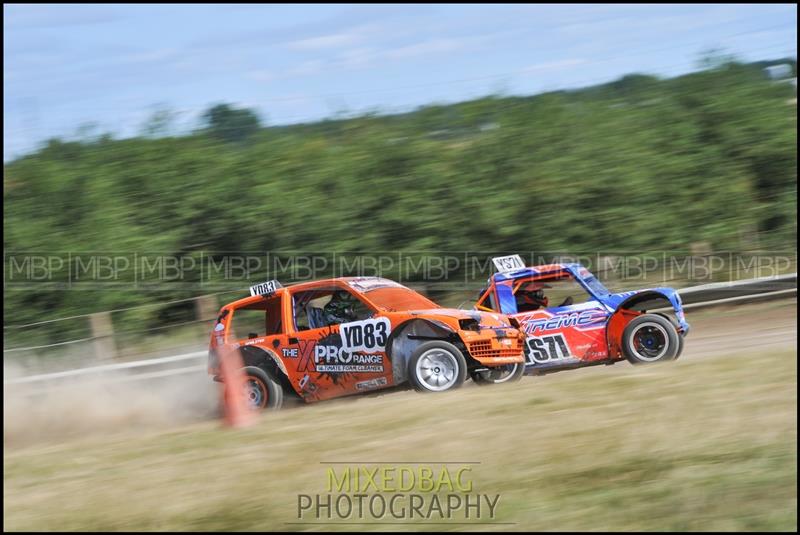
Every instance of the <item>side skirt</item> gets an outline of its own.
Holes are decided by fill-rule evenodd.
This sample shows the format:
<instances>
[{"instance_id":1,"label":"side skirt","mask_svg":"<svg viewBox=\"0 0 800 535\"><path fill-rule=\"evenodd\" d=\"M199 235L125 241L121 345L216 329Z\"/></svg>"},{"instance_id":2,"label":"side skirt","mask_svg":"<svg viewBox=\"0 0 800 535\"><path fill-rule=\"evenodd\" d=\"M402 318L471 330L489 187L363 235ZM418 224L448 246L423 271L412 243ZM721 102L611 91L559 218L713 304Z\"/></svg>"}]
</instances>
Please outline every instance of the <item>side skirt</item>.
<instances>
[{"instance_id":1,"label":"side skirt","mask_svg":"<svg viewBox=\"0 0 800 535\"><path fill-rule=\"evenodd\" d=\"M611 365L619 361L614 359L608 359L596 361L581 361L577 359L571 361L560 363L546 363L526 364L525 375L544 375L561 371L570 370L587 367L601 365Z\"/></svg>"}]
</instances>

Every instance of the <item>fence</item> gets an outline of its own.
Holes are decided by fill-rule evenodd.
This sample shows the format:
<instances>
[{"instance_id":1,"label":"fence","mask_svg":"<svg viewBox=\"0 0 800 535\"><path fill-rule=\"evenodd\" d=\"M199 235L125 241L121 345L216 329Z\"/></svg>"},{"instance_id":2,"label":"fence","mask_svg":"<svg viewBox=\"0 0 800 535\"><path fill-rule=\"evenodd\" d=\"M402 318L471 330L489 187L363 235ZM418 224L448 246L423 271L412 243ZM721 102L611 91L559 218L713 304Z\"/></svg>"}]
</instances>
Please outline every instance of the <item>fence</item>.
<instances>
[{"instance_id":1,"label":"fence","mask_svg":"<svg viewBox=\"0 0 800 535\"><path fill-rule=\"evenodd\" d=\"M183 365L188 361L201 361L207 357L207 351L199 350L180 354L135 361L80 368L37 375L33 375L4 380L4 384L19 384L58 380L72 377L92 375L124 370L135 372L131 375L116 377L110 381L122 381L143 380L189 373L195 373L205 369L205 364ZM690 309L731 303L797 296L797 273L775 277L769 277L724 283L716 283L684 288L679 291L685 308ZM198 305L198 311L204 311L204 308ZM196 299L207 299L207 295ZM145 368L150 371L141 372Z\"/></svg>"},{"instance_id":2,"label":"fence","mask_svg":"<svg viewBox=\"0 0 800 535\"><path fill-rule=\"evenodd\" d=\"M220 303L245 294L241 291L257 279L306 280L349 275L384 275L419 290L447 306L468 305L491 271L491 258L503 252L383 253L330 253L296 254L277 252L258 255L254 253L222 256L210 267L201 262L179 262L180 257L171 258L176 266L185 266L160 283L159 291L172 292L206 288L206 292L234 288L238 289L179 299L173 299L90 314L4 326L4 356L23 359L32 354L54 359L64 354L77 353L92 355L99 361L113 362L168 355L198 347L207 334L207 323L213 319ZM769 280L780 274L796 270L796 251L761 253L712 253L709 243L692 243L690 251L633 254L622 252L574 254L531 252L522 254L528 265L556 262L580 262L616 291L658 286L679 286L764 277ZM134 284L145 284L135 263L115 261L128 257L93 256L80 266L120 265L109 282L107 273L85 280L82 273L78 276L69 261L80 260L81 255L74 254L44 257L25 254L7 254L8 271L4 287L9 292L18 292L59 290L65 282L55 282L67 275L66 286L73 290L113 291L133 276ZM224 280L215 281L211 274L226 273ZM48 262L54 264L52 270L44 269ZM136 258L147 259L148 255L140 254Z\"/></svg>"}]
</instances>

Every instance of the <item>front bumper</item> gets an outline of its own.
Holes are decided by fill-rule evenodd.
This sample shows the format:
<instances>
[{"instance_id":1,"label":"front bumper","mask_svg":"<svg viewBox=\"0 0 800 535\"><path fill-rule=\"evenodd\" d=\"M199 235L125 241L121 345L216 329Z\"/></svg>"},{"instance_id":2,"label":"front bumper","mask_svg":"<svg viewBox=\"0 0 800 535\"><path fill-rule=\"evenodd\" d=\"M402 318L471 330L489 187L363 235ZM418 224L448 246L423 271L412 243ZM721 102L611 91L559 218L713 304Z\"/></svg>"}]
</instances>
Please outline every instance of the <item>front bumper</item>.
<instances>
[{"instance_id":1,"label":"front bumper","mask_svg":"<svg viewBox=\"0 0 800 535\"><path fill-rule=\"evenodd\" d=\"M489 367L524 362L524 335L515 330L507 333L499 334L494 330L476 332L461 332L462 339L470 356L482 365Z\"/></svg>"}]
</instances>

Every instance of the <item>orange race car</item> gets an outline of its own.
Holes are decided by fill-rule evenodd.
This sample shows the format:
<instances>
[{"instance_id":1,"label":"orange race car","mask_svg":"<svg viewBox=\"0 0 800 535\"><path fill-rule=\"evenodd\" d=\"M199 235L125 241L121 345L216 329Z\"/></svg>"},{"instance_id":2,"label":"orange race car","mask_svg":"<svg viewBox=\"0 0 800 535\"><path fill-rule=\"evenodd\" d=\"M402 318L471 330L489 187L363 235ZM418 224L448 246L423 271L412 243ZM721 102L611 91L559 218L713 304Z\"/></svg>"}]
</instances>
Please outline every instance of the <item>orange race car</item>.
<instances>
[{"instance_id":1,"label":"orange race car","mask_svg":"<svg viewBox=\"0 0 800 535\"><path fill-rule=\"evenodd\" d=\"M469 375L476 383L485 384L507 382L520 379L525 367L523 353L525 336L517 321L501 314L443 308L416 292L391 280L375 277L325 279L283 287L275 280L250 287L251 296L223 306L212 331L209 353L209 373L221 382L220 359L231 351L239 351L245 367L247 399L254 408L280 408L285 395L295 395L307 402L372 391L408 383L418 391L439 392L459 387Z\"/></svg>"}]
</instances>

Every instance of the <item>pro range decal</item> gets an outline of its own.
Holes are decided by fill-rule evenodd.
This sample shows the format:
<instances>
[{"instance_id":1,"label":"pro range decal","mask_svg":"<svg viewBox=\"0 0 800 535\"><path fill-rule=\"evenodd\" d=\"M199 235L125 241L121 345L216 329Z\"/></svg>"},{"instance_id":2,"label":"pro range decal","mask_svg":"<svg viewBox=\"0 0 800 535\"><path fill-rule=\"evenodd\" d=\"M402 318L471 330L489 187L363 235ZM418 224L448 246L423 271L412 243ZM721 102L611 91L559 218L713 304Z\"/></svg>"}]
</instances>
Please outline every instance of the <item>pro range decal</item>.
<instances>
[{"instance_id":1,"label":"pro range decal","mask_svg":"<svg viewBox=\"0 0 800 535\"><path fill-rule=\"evenodd\" d=\"M383 364L383 356L380 354L369 354L350 352L340 347L335 346L318 344L314 350L314 360L316 371L325 373L338 373L347 372L351 373L372 372L378 373L384 371Z\"/></svg>"},{"instance_id":2,"label":"pro range decal","mask_svg":"<svg viewBox=\"0 0 800 535\"><path fill-rule=\"evenodd\" d=\"M338 333L330 332L318 341L310 340L299 340L299 351L298 372L317 372L322 377L328 377L336 384L351 373L382 373L384 369L383 361L384 357L382 353L374 354L366 354L362 352L349 351L341 346L342 339ZM385 346L385 339L382 344Z\"/></svg>"}]
</instances>

